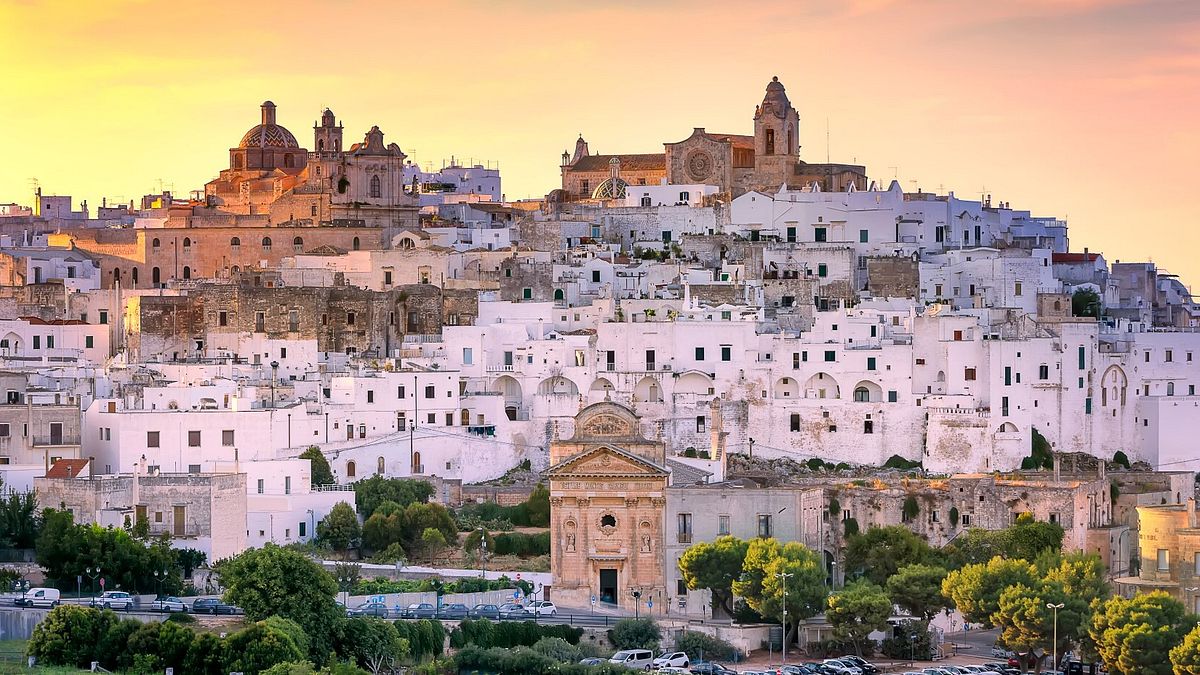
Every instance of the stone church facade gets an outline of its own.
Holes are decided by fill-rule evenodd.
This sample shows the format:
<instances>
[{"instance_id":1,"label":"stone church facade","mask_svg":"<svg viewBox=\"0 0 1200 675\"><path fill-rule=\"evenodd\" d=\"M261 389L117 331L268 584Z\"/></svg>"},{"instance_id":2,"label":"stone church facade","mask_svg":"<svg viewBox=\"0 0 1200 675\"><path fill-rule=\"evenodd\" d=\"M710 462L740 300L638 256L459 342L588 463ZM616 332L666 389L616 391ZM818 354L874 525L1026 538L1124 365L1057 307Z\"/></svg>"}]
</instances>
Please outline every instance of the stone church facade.
<instances>
[{"instance_id":1,"label":"stone church facade","mask_svg":"<svg viewBox=\"0 0 1200 675\"><path fill-rule=\"evenodd\" d=\"M690 136L678 142L664 144L664 152L660 154L626 155L591 155L583 137L578 138L574 154L563 153L561 165L562 189L551 196L559 200L599 200L624 198L624 185L658 184L663 180L672 185L716 185L721 193L734 197L751 190L776 191L783 185L796 189L815 184L823 191L845 191L851 184L861 191L867 188L866 168L859 165L831 163L809 163L800 159L799 114L788 98L784 87L776 76L767 86L763 100L755 109L752 135L712 133L696 127Z\"/></svg>"},{"instance_id":2,"label":"stone church facade","mask_svg":"<svg viewBox=\"0 0 1200 675\"><path fill-rule=\"evenodd\" d=\"M551 571L554 579L553 598L564 604L586 608L591 599L630 608L636 603L632 592L639 591L643 609L647 601L666 602L663 562L663 517L669 472L665 465L665 444L642 437L639 420L630 409L615 403L601 402L582 409L577 417L572 438L551 440L549 477L551 500Z\"/></svg>"}]
</instances>

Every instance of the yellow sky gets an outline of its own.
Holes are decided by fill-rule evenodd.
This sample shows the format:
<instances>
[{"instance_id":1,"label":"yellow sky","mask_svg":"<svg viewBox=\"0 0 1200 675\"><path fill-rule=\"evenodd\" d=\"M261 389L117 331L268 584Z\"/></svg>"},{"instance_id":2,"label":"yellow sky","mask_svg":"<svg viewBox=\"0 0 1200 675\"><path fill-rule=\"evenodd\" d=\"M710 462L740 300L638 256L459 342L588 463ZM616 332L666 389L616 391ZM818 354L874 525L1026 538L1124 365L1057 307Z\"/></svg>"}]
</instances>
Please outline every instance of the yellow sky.
<instances>
[{"instance_id":1,"label":"yellow sky","mask_svg":"<svg viewBox=\"0 0 1200 675\"><path fill-rule=\"evenodd\" d=\"M310 147L312 125L326 105L345 123L348 143L376 124L416 160L436 164L451 156L499 161L508 199L539 196L558 185L558 157L582 131L595 152L655 152L699 126L725 133L750 133L752 112L772 74L779 76L801 116L802 157L825 160L827 119L832 160L865 163L872 178L974 197L984 191L1036 214L1070 218L1073 249L1103 250L1109 260L1151 259L1188 281L1197 277L1200 170L1200 3L1193 0L945 0L639 1L441 0L437 2L186 2L0 0L0 202L29 202L31 177L47 192L89 199L133 198L167 184L179 195L198 188L228 163L227 151L258 118L258 103L269 98L279 106L279 121Z\"/></svg>"}]
</instances>

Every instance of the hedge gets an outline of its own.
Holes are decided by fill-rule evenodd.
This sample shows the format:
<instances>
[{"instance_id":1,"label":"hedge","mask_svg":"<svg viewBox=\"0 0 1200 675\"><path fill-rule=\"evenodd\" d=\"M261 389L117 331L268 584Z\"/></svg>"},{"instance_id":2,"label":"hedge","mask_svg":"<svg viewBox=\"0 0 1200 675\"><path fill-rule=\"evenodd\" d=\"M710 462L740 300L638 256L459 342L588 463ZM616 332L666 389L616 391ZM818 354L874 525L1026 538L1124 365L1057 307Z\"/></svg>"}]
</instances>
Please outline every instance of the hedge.
<instances>
[{"instance_id":1,"label":"hedge","mask_svg":"<svg viewBox=\"0 0 1200 675\"><path fill-rule=\"evenodd\" d=\"M584 630L566 625L546 625L531 621L518 622L508 621L498 623L485 619L478 620L464 620L450 633L450 646L457 649L473 645L485 649L493 647L510 648L520 646L532 646L544 637L555 637L563 639L573 645L578 645Z\"/></svg>"}]
</instances>

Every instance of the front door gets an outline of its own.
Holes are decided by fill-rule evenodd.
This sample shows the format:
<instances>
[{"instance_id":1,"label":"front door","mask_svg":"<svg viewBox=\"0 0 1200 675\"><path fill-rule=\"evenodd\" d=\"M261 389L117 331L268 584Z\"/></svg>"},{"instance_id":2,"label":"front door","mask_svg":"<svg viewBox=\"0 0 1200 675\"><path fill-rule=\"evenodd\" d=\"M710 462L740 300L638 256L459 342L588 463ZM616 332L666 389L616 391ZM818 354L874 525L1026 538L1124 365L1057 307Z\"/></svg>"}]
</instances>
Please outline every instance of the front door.
<instances>
[{"instance_id":1,"label":"front door","mask_svg":"<svg viewBox=\"0 0 1200 675\"><path fill-rule=\"evenodd\" d=\"M616 569L599 569L599 600L606 603L617 604L617 579L618 577Z\"/></svg>"},{"instance_id":2,"label":"front door","mask_svg":"<svg viewBox=\"0 0 1200 675\"><path fill-rule=\"evenodd\" d=\"M63 424L58 422L53 422L49 424L50 438L50 445L63 445Z\"/></svg>"}]
</instances>

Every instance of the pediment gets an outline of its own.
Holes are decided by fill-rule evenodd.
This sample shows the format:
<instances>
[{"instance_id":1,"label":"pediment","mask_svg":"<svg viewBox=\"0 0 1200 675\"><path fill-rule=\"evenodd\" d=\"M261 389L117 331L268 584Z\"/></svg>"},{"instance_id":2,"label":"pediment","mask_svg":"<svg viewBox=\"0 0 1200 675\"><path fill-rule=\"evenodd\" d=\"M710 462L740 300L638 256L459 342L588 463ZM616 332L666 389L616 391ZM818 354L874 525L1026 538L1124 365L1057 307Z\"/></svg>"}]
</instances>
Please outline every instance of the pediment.
<instances>
[{"instance_id":1,"label":"pediment","mask_svg":"<svg viewBox=\"0 0 1200 675\"><path fill-rule=\"evenodd\" d=\"M546 473L552 477L585 476L659 477L669 475L667 469L641 457L614 447L605 445L597 447L570 457L549 468Z\"/></svg>"}]
</instances>

